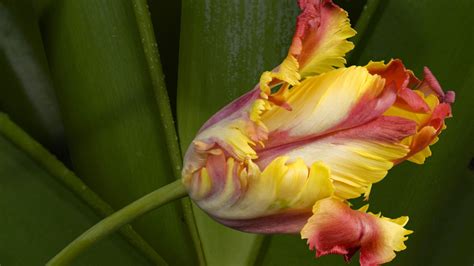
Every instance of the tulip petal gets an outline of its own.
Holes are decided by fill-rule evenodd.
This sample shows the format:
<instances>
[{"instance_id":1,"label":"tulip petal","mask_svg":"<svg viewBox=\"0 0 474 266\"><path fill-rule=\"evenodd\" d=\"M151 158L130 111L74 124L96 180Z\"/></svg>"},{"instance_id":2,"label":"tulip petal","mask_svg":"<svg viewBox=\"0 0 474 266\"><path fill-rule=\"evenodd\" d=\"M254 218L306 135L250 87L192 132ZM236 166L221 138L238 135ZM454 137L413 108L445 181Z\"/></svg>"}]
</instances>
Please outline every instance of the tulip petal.
<instances>
[{"instance_id":1,"label":"tulip petal","mask_svg":"<svg viewBox=\"0 0 474 266\"><path fill-rule=\"evenodd\" d=\"M289 55L285 59L275 70L271 71L267 71L262 74L260 78L260 82L259 84L262 91L264 97L271 94L271 88L281 83L281 82L285 82L293 86L298 84L301 77L298 72L299 64L293 56Z\"/></svg>"},{"instance_id":2,"label":"tulip petal","mask_svg":"<svg viewBox=\"0 0 474 266\"><path fill-rule=\"evenodd\" d=\"M383 115L402 117L416 122L417 126L417 133L409 137L402 142L410 147L410 151L405 157L398 160L397 164L405 159L420 164L424 163L425 159L431 155L429 146L435 143L438 136L445 127L444 120L451 115L451 108L450 104L454 102L455 95L454 92L449 91L445 93L434 76L428 68L424 68L424 77L423 81L418 80L411 71L406 69L400 60L393 60L386 64L379 62L371 62L365 67L373 74L381 75L386 81L397 83L397 100L392 107L390 107Z\"/></svg>"},{"instance_id":3,"label":"tulip petal","mask_svg":"<svg viewBox=\"0 0 474 266\"><path fill-rule=\"evenodd\" d=\"M440 104L435 107L430 117L428 122L421 126L419 128L416 134L412 137L408 138L405 142L410 144L410 152L407 154L406 159L419 164L423 164L427 157L431 156L431 152L429 146L436 143L439 135L446 127L444 123L444 119L451 116L451 108L449 104Z\"/></svg>"},{"instance_id":4,"label":"tulip petal","mask_svg":"<svg viewBox=\"0 0 474 266\"><path fill-rule=\"evenodd\" d=\"M292 107L291 111L280 108L273 108L263 114L262 120L269 130L269 136L265 146L270 147L277 146L289 142L297 141L360 125L365 123L379 116L395 102L395 92L386 86L383 79L377 75L371 75L364 67L351 67L331 71L315 77L308 78L298 86L293 87L288 94L287 103Z\"/></svg>"},{"instance_id":5,"label":"tulip petal","mask_svg":"<svg viewBox=\"0 0 474 266\"><path fill-rule=\"evenodd\" d=\"M317 138L259 151L259 159L255 161L260 167L264 167L276 157L288 156L290 161L301 157L308 166L319 160L331 169L331 179L335 188L335 196L342 199L356 198L363 194L367 196L370 191L371 185L383 179L396 160L405 157L409 151L409 146L401 144L402 140L414 133L416 126L414 122L403 118L383 116L371 122L358 127Z\"/></svg>"},{"instance_id":6,"label":"tulip petal","mask_svg":"<svg viewBox=\"0 0 474 266\"><path fill-rule=\"evenodd\" d=\"M185 162L182 173L184 183L189 184L193 173L205 166L207 159L209 155L221 150L239 161L243 161L248 158L253 159L257 157L254 147L257 145L263 145L263 141L267 140L267 128L261 121L261 113L270 108L270 104L268 100L262 98L260 89L258 86L248 93L242 96L225 107L208 120L199 131L192 144L188 149L184 158Z\"/></svg>"},{"instance_id":7,"label":"tulip petal","mask_svg":"<svg viewBox=\"0 0 474 266\"><path fill-rule=\"evenodd\" d=\"M193 177L193 182L200 182L191 188L192 196L201 208L210 213L215 217L224 221L235 219L239 220L270 216L284 212L309 213L314 203L318 200L332 195L334 190L330 177L329 168L320 162L315 162L308 168L303 160L299 159L289 162L287 157L279 157L274 160L262 171L251 161L238 165L231 157L226 161L222 154L209 156L207 165L200 170L199 175ZM198 197L201 192L199 189L202 182L206 182L207 178L202 179L202 176L209 176L212 184L208 197ZM241 230L250 230L234 222L234 226L239 225Z\"/></svg>"},{"instance_id":8,"label":"tulip petal","mask_svg":"<svg viewBox=\"0 0 474 266\"><path fill-rule=\"evenodd\" d=\"M222 224L240 231L252 233L267 234L295 234L299 233L311 215L311 211L296 211L288 210L281 213L256 218L242 219L225 219L214 217L213 218Z\"/></svg>"},{"instance_id":9,"label":"tulip petal","mask_svg":"<svg viewBox=\"0 0 474 266\"><path fill-rule=\"evenodd\" d=\"M401 217L397 219L391 219L365 212L364 208L360 210L353 210L346 204L340 201L330 198L317 201L313 209L313 215L301 231L302 238L306 239L311 250L316 250L317 257L328 254L342 254L347 262L360 249L360 265L365 266L369 266L382 264L391 261L396 255L394 251L400 251L406 249L404 241L409 239L405 236L413 232L402 227L408 222L408 217Z\"/></svg>"},{"instance_id":10,"label":"tulip petal","mask_svg":"<svg viewBox=\"0 0 474 266\"><path fill-rule=\"evenodd\" d=\"M344 55L348 52L353 49L354 45L346 39L354 36L357 33L351 28L347 12L336 5L330 0L299 0L299 5L302 11L297 20L296 32L293 38L289 53L298 60L300 68L299 72L303 78L312 75L320 74L331 70L337 67L343 67L346 62Z\"/></svg>"},{"instance_id":11,"label":"tulip petal","mask_svg":"<svg viewBox=\"0 0 474 266\"><path fill-rule=\"evenodd\" d=\"M336 5L330 0L299 0L299 5L302 11L297 20L296 30L287 56L281 64L273 70L264 72L261 76L259 85L262 91L262 97L265 98L269 97L270 101L290 111L291 107L286 101L286 94L289 86L293 86L298 85L300 80L310 76L323 73L345 65L346 61L344 55L348 52L353 49L354 45L346 39L354 36L357 33L351 28L347 12ZM271 94L271 88L283 83L284 84L280 90L275 94Z\"/></svg>"},{"instance_id":12,"label":"tulip petal","mask_svg":"<svg viewBox=\"0 0 474 266\"><path fill-rule=\"evenodd\" d=\"M379 75L385 80L387 84L395 83L397 94L397 102L395 103L398 107L412 112L421 113L425 113L429 111L429 107L422 97L413 90L408 87L419 83L419 80L414 75L412 71L406 69L401 60L395 59L386 64L383 62L370 62L366 67L370 73Z\"/></svg>"}]
</instances>

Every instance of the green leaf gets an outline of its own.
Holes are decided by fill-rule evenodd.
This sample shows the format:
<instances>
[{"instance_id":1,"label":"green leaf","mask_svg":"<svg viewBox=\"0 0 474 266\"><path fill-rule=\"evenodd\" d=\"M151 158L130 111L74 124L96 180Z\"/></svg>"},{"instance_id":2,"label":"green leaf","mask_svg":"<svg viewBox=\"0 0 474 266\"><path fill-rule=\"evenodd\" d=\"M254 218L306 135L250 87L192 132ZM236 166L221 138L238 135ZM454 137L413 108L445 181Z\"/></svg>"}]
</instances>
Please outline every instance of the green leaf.
<instances>
[{"instance_id":1,"label":"green leaf","mask_svg":"<svg viewBox=\"0 0 474 266\"><path fill-rule=\"evenodd\" d=\"M121 207L143 195L174 180L173 171L165 142L165 131L161 124L159 109L156 102L148 67L137 26L133 7L131 1L121 0L110 0L92 1L83 0L79 1L58 1L53 3L45 18L43 26L45 45L58 98L62 113L72 159L75 169L86 182L115 208ZM184 221L180 203L168 205L137 220L133 225L137 230L165 259L169 263L175 265L192 265L197 260L188 229Z\"/></svg>"},{"instance_id":2,"label":"green leaf","mask_svg":"<svg viewBox=\"0 0 474 266\"><path fill-rule=\"evenodd\" d=\"M47 63L42 44L39 27L34 11L28 1L17 1L9 0L0 2L0 51L0 69L2 86L0 86L0 108L5 112L9 113L13 120L21 125L42 143L57 153L63 153L64 138L64 131L50 77Z\"/></svg>"},{"instance_id":3,"label":"green leaf","mask_svg":"<svg viewBox=\"0 0 474 266\"><path fill-rule=\"evenodd\" d=\"M96 211L111 208L102 203L84 186L78 187L81 183L78 179L34 141L8 120L4 114L0 114L0 217L0 228L3 228L0 238L0 262L5 265L40 265L45 263L72 239L102 218L98 215ZM88 251L75 261L74 265L102 265L106 264L121 265L149 265L149 261L124 239L115 234ZM80 192L86 195L82 200L74 195L64 184L72 185L76 189L75 193ZM91 203L88 199L92 199L96 203L93 209L84 202Z\"/></svg>"},{"instance_id":4,"label":"green leaf","mask_svg":"<svg viewBox=\"0 0 474 266\"><path fill-rule=\"evenodd\" d=\"M146 58L149 73L163 128L163 133L173 173L175 179L181 180L182 159L176 130L170 103L166 87L159 54L157 42L156 42L150 14L146 0L132 0L136 20L142 43L144 54ZM181 200L183 210L184 218L189 230L196 251L199 265L205 264L205 260L191 205L191 201L187 198Z\"/></svg>"}]
</instances>

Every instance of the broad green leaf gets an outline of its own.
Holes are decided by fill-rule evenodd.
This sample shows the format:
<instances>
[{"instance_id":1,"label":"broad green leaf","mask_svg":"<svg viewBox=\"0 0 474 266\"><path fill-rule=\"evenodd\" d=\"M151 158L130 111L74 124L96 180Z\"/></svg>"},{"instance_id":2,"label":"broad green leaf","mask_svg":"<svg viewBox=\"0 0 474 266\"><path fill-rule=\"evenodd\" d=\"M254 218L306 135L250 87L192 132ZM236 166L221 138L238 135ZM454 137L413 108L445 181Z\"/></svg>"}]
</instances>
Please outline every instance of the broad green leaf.
<instances>
[{"instance_id":1,"label":"broad green leaf","mask_svg":"<svg viewBox=\"0 0 474 266\"><path fill-rule=\"evenodd\" d=\"M0 226L2 230L0 236L0 264L5 265L43 265L67 244L79 234L97 222L102 218L91 207L87 205L54 176L42 162L33 157L20 146L14 144L11 135L19 132L4 132L12 129L5 123L9 123L4 114L0 114L1 131L0 136L0 218ZM75 261L73 265L151 265L139 252L117 233L94 246ZM22 143L32 149L37 149L39 144L26 139L27 143ZM88 190L83 186L84 191Z\"/></svg>"},{"instance_id":2,"label":"broad green leaf","mask_svg":"<svg viewBox=\"0 0 474 266\"><path fill-rule=\"evenodd\" d=\"M407 243L408 249L398 254L390 265L470 265L474 260L472 237L474 233L474 215L471 204L474 200L474 172L467 168L474 155L474 142L470 140L474 132L472 105L474 98L474 65L470 59L474 58L474 53L471 46L474 41L474 33L471 29L474 21L470 11L474 8L474 2L467 0L457 1L455 5L446 1L405 0L401 1L382 1L352 56L352 63L364 65L370 60L397 58L403 59L406 65L420 75L424 65L429 66L445 89L455 90L457 98L453 108L454 118L447 120L447 130L442 133L439 142L432 147L433 155L424 165L417 165L407 162L394 168L382 182L374 185L370 200L370 207L374 212L381 211L386 216L395 217L407 214L410 218L407 228L414 230ZM263 265L344 265L342 258L329 256L314 260L314 253L306 251L304 243L297 237L279 236L273 238L269 244L267 255L261 260ZM351 265L357 265L358 258L354 257Z\"/></svg>"},{"instance_id":3,"label":"broad green leaf","mask_svg":"<svg viewBox=\"0 0 474 266\"><path fill-rule=\"evenodd\" d=\"M82 0L80 1L56 1L46 13L43 29L46 51L63 117L73 164L75 169L86 182L115 208L123 206L151 191L174 180L173 173L164 140L164 136L141 41L137 28L132 2L124 0L117 1L107 0L95 1ZM183 219L180 203L168 205L137 220L133 225L142 236L172 265L192 265L196 260L195 252L187 228Z\"/></svg>"},{"instance_id":4,"label":"broad green leaf","mask_svg":"<svg viewBox=\"0 0 474 266\"><path fill-rule=\"evenodd\" d=\"M0 109L9 113L13 120L21 125L42 143L57 153L62 151L64 130L62 124L50 77L47 63L42 44L39 27L34 11L28 1L18 0L20 1L7 0L0 2L0 75L1 80L0 93Z\"/></svg>"}]
</instances>

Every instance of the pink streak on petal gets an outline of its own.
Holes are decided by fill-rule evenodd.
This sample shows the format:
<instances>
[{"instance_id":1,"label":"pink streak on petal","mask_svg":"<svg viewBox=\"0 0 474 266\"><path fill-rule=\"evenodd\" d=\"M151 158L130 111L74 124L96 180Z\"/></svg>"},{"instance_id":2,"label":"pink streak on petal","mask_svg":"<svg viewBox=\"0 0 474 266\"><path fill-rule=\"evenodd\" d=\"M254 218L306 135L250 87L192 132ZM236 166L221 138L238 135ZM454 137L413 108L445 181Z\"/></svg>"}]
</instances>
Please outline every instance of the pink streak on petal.
<instances>
[{"instance_id":1,"label":"pink streak on petal","mask_svg":"<svg viewBox=\"0 0 474 266\"><path fill-rule=\"evenodd\" d=\"M241 184L240 179L240 167L239 163L235 162L232 172L232 177L233 187L232 198L228 200L226 206L230 206L237 202L240 198L245 192L243 189L244 189Z\"/></svg>"},{"instance_id":2,"label":"pink streak on petal","mask_svg":"<svg viewBox=\"0 0 474 266\"><path fill-rule=\"evenodd\" d=\"M323 34L325 34L325 27L329 24L324 22L329 19L330 15L327 14L336 8L341 9L330 0L299 0L298 2L299 6L302 11L299 17L298 15L296 28L290 48L290 54L297 58L300 65L300 69L303 68L306 63L311 57L314 50L318 47L319 43L323 38Z\"/></svg>"},{"instance_id":3,"label":"pink streak on petal","mask_svg":"<svg viewBox=\"0 0 474 266\"><path fill-rule=\"evenodd\" d=\"M374 96L368 95L364 96L359 102L351 111L347 119L340 123L341 124L334 129L338 130L350 128L361 125L370 121L382 115L386 110L392 106L396 99L396 87L394 83L391 83L385 88L383 92L379 97L370 99Z\"/></svg>"},{"instance_id":4,"label":"pink streak on petal","mask_svg":"<svg viewBox=\"0 0 474 266\"><path fill-rule=\"evenodd\" d=\"M273 159L289 152L293 150L318 141L326 141L343 144L346 142L353 140L359 140L376 141L390 143L398 143L406 137L415 134L417 124L413 121L399 117L387 116L382 116L370 122L357 127L328 134L300 141L292 142L267 149L263 149L259 151L259 157L256 161L257 165L262 168L266 167Z\"/></svg>"},{"instance_id":5,"label":"pink streak on petal","mask_svg":"<svg viewBox=\"0 0 474 266\"><path fill-rule=\"evenodd\" d=\"M443 100L444 102L449 103L451 104L455 102L455 92L453 91L447 91Z\"/></svg>"},{"instance_id":6,"label":"pink streak on petal","mask_svg":"<svg viewBox=\"0 0 474 266\"><path fill-rule=\"evenodd\" d=\"M308 136L296 138L289 136L288 132L284 131L278 131L270 132L266 143L266 147L269 148L282 145L289 142L296 142L308 139L312 139L339 131L345 130L365 124L379 117L389 108L393 105L397 97L395 84L392 83L385 87L383 92L377 96L372 95L374 92L367 92L352 109L345 119L335 126L323 132ZM305 121L305 123L310 123L310 121Z\"/></svg>"},{"instance_id":7,"label":"pink streak on petal","mask_svg":"<svg viewBox=\"0 0 474 266\"><path fill-rule=\"evenodd\" d=\"M198 133L199 133L220 121L224 119L231 119L240 115L241 115L241 110L246 106L254 101L260 97L260 89L258 85L253 89L227 105L218 112L211 117L201 128Z\"/></svg>"},{"instance_id":8,"label":"pink streak on petal","mask_svg":"<svg viewBox=\"0 0 474 266\"><path fill-rule=\"evenodd\" d=\"M399 90L408 86L410 81L410 75L400 59L395 59L391 61L385 67L379 68L372 67L367 70L372 74L376 74L382 76L386 80L386 84L392 84L394 81L398 91Z\"/></svg>"},{"instance_id":9,"label":"pink streak on petal","mask_svg":"<svg viewBox=\"0 0 474 266\"><path fill-rule=\"evenodd\" d=\"M401 105L406 104L405 109L408 109L414 112L421 113L426 113L430 111L429 107L426 103L421 97L421 96L416 93L412 90L408 88L403 88L405 89L401 89L398 93L398 97L400 98L398 101L400 106Z\"/></svg>"},{"instance_id":10,"label":"pink streak on petal","mask_svg":"<svg viewBox=\"0 0 474 266\"><path fill-rule=\"evenodd\" d=\"M324 200L320 204L324 206L308 220L308 230L303 229L302 236L307 239L310 250L316 250L316 256L319 257L328 254L341 254L348 263L357 250L360 250L360 266L374 266L391 260L391 255L386 253L387 249L385 241L391 241L383 238L386 237L381 230L380 224L378 224L377 218L369 214L358 211L352 210L347 206L342 206L343 203L333 204L327 204L328 200Z\"/></svg>"},{"instance_id":11,"label":"pink streak on petal","mask_svg":"<svg viewBox=\"0 0 474 266\"><path fill-rule=\"evenodd\" d=\"M452 115L451 111L451 107L450 104L446 103L440 103L434 110L432 116L429 122L429 125L435 128L438 132L439 133L442 129L443 123L445 119L446 118L451 116Z\"/></svg>"},{"instance_id":12,"label":"pink streak on petal","mask_svg":"<svg viewBox=\"0 0 474 266\"><path fill-rule=\"evenodd\" d=\"M408 136L413 135L416 131L416 124L414 121L398 117L386 116L382 116L371 122L358 127L353 128L349 130L341 131L333 135L333 138L338 139L358 139L380 141L390 143L394 143L399 142Z\"/></svg>"},{"instance_id":13,"label":"pink streak on petal","mask_svg":"<svg viewBox=\"0 0 474 266\"><path fill-rule=\"evenodd\" d=\"M287 212L253 219L239 220L230 220L222 219L215 217L213 218L221 223L232 228L245 232L253 233L270 234L282 233L293 234L298 233L302 229L308 218L312 215L311 210L303 212Z\"/></svg>"},{"instance_id":14,"label":"pink streak on petal","mask_svg":"<svg viewBox=\"0 0 474 266\"><path fill-rule=\"evenodd\" d=\"M227 169L227 165L225 155L222 153L218 155L209 155L206 164L206 168L210 177L212 181L212 189L210 195L218 195L224 188L226 179Z\"/></svg>"},{"instance_id":15,"label":"pink streak on petal","mask_svg":"<svg viewBox=\"0 0 474 266\"><path fill-rule=\"evenodd\" d=\"M424 67L424 79L420 87L422 91L426 94L430 94L430 92L434 92L437 95L441 102L450 104L454 103L455 99L455 92L451 91L444 92L441 87L438 81L428 67Z\"/></svg>"},{"instance_id":16,"label":"pink streak on petal","mask_svg":"<svg viewBox=\"0 0 474 266\"><path fill-rule=\"evenodd\" d=\"M440 97L444 97L444 92L441 87L438 81L434 75L432 73L429 68L425 66L424 69L424 82L426 82L431 89Z\"/></svg>"},{"instance_id":17,"label":"pink streak on petal","mask_svg":"<svg viewBox=\"0 0 474 266\"><path fill-rule=\"evenodd\" d=\"M229 155L224 153L220 153L216 155L214 154L209 154L206 163L206 167L208 174L211 179L211 191L205 196L201 200L209 200L214 197L218 197L223 192L228 181L228 165L226 159ZM231 181L233 184L232 198L226 200L225 203L227 205L231 205L239 199L241 195L245 191L242 191L242 187L239 179L241 167L239 163L235 161L232 171L232 176ZM193 180L197 185L192 184L195 185L194 189L198 190L197 186L200 185L201 173L200 171L193 173Z\"/></svg>"},{"instance_id":18,"label":"pink streak on petal","mask_svg":"<svg viewBox=\"0 0 474 266\"><path fill-rule=\"evenodd\" d=\"M390 62L386 67L382 68L367 68L371 74L376 74L382 76L386 80L386 84L395 84L398 98L397 101L397 105L403 108L414 112L425 113L429 112L430 108L422 98L408 87L411 85L416 86L420 82L413 76L412 72L407 70L403 64L402 60L396 59Z\"/></svg>"},{"instance_id":19,"label":"pink streak on petal","mask_svg":"<svg viewBox=\"0 0 474 266\"><path fill-rule=\"evenodd\" d=\"M393 163L397 164L400 163L415 154L421 151L430 145L436 137L440 134L443 129L444 121L446 118L451 116L451 108L450 104L446 103L442 103L437 105L433 111L431 117L426 124L422 125L421 129L417 133L414 139L411 144L409 153L405 157L398 160ZM431 130L427 130L427 127L432 127L436 130L434 132Z\"/></svg>"}]
</instances>

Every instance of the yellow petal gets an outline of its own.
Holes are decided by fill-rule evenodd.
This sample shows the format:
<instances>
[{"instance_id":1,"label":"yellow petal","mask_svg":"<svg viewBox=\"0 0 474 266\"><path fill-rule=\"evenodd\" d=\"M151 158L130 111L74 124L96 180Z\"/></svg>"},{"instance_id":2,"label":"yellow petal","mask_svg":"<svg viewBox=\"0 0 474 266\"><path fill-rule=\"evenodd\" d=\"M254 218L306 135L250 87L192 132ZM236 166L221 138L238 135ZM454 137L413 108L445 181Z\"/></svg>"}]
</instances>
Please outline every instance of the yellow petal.
<instances>
[{"instance_id":1,"label":"yellow petal","mask_svg":"<svg viewBox=\"0 0 474 266\"><path fill-rule=\"evenodd\" d=\"M331 171L330 178L333 182L335 190L335 196L342 199L349 199L358 197L365 193L369 193L371 188L371 184L378 182L386 176L388 170L394 165L393 161L406 155L408 151L408 147L400 144L391 144L374 141L353 140L349 139L336 141L329 139L328 140L316 141L308 144L284 154L290 158L302 158L308 166L316 162L323 162Z\"/></svg>"},{"instance_id":2,"label":"yellow petal","mask_svg":"<svg viewBox=\"0 0 474 266\"><path fill-rule=\"evenodd\" d=\"M288 55L285 59L276 70L272 71L267 71L262 74L260 78L260 87L263 93L262 97L264 97L271 94L271 87L272 87L282 82L285 82L293 86L299 84L300 76L298 72L298 68L299 66L297 61L292 55Z\"/></svg>"},{"instance_id":3,"label":"yellow petal","mask_svg":"<svg viewBox=\"0 0 474 266\"><path fill-rule=\"evenodd\" d=\"M351 27L347 12L342 9L330 1L324 0L322 1L300 1L300 5L302 12L298 18L297 23L297 27L290 50L290 53L298 60L300 67L300 73L303 78L314 75L323 73L339 67L343 67L346 62L344 55L348 52L353 49L354 45L346 39L353 37L357 33Z\"/></svg>"},{"instance_id":4,"label":"yellow petal","mask_svg":"<svg viewBox=\"0 0 474 266\"><path fill-rule=\"evenodd\" d=\"M247 167L240 171L235 171L234 165L234 161L229 159L226 166L227 172L227 176L224 187L219 193L214 193L212 197L203 199L195 198L199 206L206 211L221 219L250 219L284 213L290 211L298 211L309 212L314 203L318 200L332 195L334 190L330 176L329 168L320 162L315 162L309 169L301 158L293 161L288 161L288 157L283 156L275 159L262 171L250 159L247 163ZM233 191L236 187L235 180L241 181L239 187L241 193L236 201Z\"/></svg>"},{"instance_id":5,"label":"yellow petal","mask_svg":"<svg viewBox=\"0 0 474 266\"><path fill-rule=\"evenodd\" d=\"M349 68L337 69L321 75L307 79L298 86L294 87L290 90L287 102L293 109L290 111L280 108L274 108L270 110L262 115L262 120L270 132L285 132L287 137L294 138L305 138L309 136L324 133L334 128L349 118L354 107L358 105L363 97L369 94L372 96L366 98L375 98L382 93L384 86L384 80L376 75L371 75L364 67L351 67ZM270 139L271 142L280 141L288 141L288 139L277 139Z\"/></svg>"}]
</instances>

